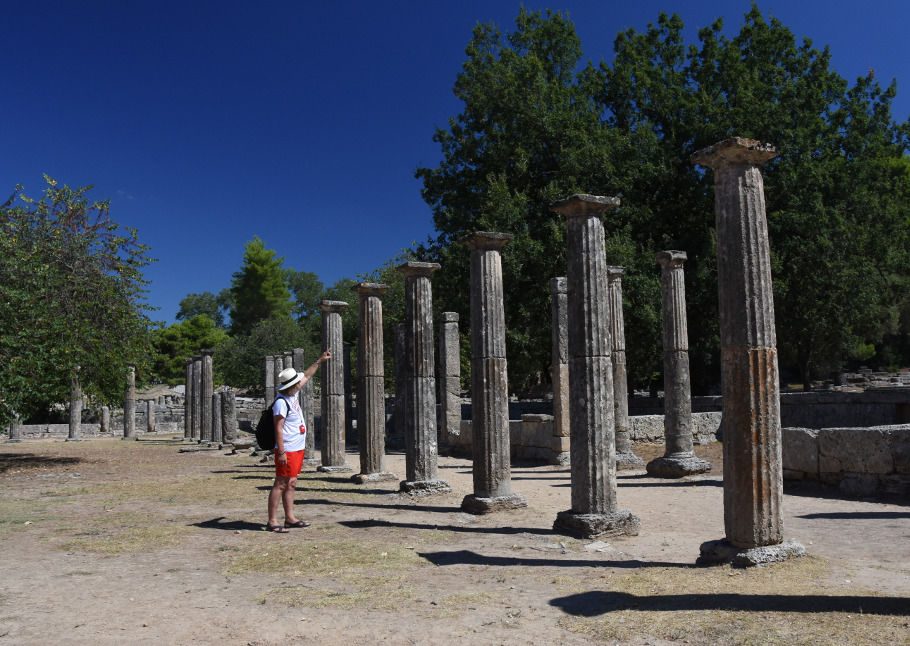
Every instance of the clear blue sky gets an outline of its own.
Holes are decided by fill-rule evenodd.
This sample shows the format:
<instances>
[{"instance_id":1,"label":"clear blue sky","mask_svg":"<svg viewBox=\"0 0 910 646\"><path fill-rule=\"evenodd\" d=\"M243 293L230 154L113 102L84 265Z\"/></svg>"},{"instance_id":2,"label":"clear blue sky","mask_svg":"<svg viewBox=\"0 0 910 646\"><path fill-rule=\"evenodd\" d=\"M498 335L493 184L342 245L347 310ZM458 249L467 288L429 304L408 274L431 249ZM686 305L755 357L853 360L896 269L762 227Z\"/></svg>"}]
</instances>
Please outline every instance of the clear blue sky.
<instances>
[{"instance_id":1,"label":"clear blue sky","mask_svg":"<svg viewBox=\"0 0 910 646\"><path fill-rule=\"evenodd\" d=\"M294 269L316 272L325 284L371 270L433 231L430 209L422 202L414 168L435 165L441 157L432 130L462 109L451 89L475 23L492 22L509 31L522 3L511 0L340 2L269 2L197 0L0 0L4 26L0 44L0 195L7 196L19 181L33 197L43 188L42 172L70 185L95 184L94 198L111 198L113 219L136 228L158 261L147 269L153 318L173 324L179 301L188 293L221 290L240 266L245 243L257 234ZM910 1L773 0L758 3L765 16L776 16L797 35L831 47L834 69L851 82L873 68L882 86L897 78L896 119L910 118ZM581 37L586 59L611 61L615 33L630 26L641 31L663 11L680 13L693 43L697 29L724 15L728 34L737 31L750 4L746 1L559 0L549 3L525 1L525 8L568 10Z\"/></svg>"}]
</instances>

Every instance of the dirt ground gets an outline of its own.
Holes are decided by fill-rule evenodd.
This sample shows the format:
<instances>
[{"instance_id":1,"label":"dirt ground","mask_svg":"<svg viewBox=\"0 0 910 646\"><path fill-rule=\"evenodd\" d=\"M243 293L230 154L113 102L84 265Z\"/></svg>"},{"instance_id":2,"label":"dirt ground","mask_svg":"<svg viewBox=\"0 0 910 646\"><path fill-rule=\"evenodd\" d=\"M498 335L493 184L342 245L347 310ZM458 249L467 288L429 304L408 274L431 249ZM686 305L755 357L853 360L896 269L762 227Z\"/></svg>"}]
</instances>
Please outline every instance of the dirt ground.
<instances>
[{"instance_id":1,"label":"dirt ground","mask_svg":"<svg viewBox=\"0 0 910 646\"><path fill-rule=\"evenodd\" d=\"M713 473L681 480L654 480L641 471L618 474L618 503L641 518L641 534L595 544L552 532L556 513L570 508L569 469L530 463L513 464L513 490L527 498L529 508L477 517L460 512L461 499L472 491L470 460L440 456L439 475L450 483L454 493L414 499L398 493L398 482L354 486L345 475L325 475L306 468L297 490L297 514L313 524L280 536L262 531L272 467L246 455L228 455L226 451L179 453L179 445L146 437L141 441L28 442L0 447L0 644L193 644L279 646L290 644L450 644L456 639L478 644L857 643L910 643L910 507L906 501L846 499L818 485L787 486L784 504L785 533L808 547L810 558L753 571L692 567L702 542L723 537L721 445L696 446L696 453L715 464ZM386 467L401 477L405 472L404 455L389 455ZM635 451L646 460L662 454L662 447L638 445ZM347 462L357 468L360 458L351 451Z\"/></svg>"}]
</instances>

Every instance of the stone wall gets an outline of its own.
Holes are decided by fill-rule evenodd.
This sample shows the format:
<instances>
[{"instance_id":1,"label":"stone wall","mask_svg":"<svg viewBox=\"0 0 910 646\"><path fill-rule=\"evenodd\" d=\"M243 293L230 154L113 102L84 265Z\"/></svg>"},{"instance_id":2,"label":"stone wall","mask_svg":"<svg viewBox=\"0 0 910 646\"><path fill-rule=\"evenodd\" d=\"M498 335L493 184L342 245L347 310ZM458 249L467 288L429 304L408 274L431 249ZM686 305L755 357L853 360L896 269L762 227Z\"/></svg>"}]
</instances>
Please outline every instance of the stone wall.
<instances>
[{"instance_id":1,"label":"stone wall","mask_svg":"<svg viewBox=\"0 0 910 646\"><path fill-rule=\"evenodd\" d=\"M849 428L840 427L818 429L785 427L782 432L782 451L784 478L794 480L816 480L829 485L834 485L847 494L861 496L888 494L910 497L910 424Z\"/></svg>"},{"instance_id":2,"label":"stone wall","mask_svg":"<svg viewBox=\"0 0 910 646\"><path fill-rule=\"evenodd\" d=\"M165 405L155 404L155 411L156 433L161 434L183 434L184 414L183 405ZM69 423L60 424L38 424L20 425L21 438L26 439L66 438L69 433ZM81 437L113 437L122 436L124 431L124 414L122 409L111 410L110 433L102 434L100 430L100 423L81 423ZM135 417L137 436L146 433L147 425L146 417L147 405L146 400L138 400Z\"/></svg>"},{"instance_id":3,"label":"stone wall","mask_svg":"<svg viewBox=\"0 0 910 646\"><path fill-rule=\"evenodd\" d=\"M630 427L630 436L633 442L664 444L664 415L639 415L629 417ZM704 443L719 440L718 434L721 422L721 412L704 412L702 413L693 413L691 417L691 429L693 436L693 441L697 443Z\"/></svg>"}]
</instances>

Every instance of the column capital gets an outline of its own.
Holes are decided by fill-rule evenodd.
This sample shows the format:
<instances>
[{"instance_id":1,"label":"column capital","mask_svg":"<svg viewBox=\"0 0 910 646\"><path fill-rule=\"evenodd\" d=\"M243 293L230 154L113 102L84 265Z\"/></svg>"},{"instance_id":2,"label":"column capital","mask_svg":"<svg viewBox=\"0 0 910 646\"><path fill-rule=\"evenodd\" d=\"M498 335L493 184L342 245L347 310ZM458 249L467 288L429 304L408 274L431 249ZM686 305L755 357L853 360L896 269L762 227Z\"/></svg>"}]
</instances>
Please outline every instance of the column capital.
<instances>
[{"instance_id":1,"label":"column capital","mask_svg":"<svg viewBox=\"0 0 910 646\"><path fill-rule=\"evenodd\" d=\"M460 238L459 242L472 250L491 250L498 251L507 243L516 237L513 234L482 231L475 231Z\"/></svg>"},{"instance_id":2,"label":"column capital","mask_svg":"<svg viewBox=\"0 0 910 646\"><path fill-rule=\"evenodd\" d=\"M194 360L192 356L190 357L186 357L185 360L185 366L190 366L193 364Z\"/></svg>"},{"instance_id":3,"label":"column capital","mask_svg":"<svg viewBox=\"0 0 910 646\"><path fill-rule=\"evenodd\" d=\"M208 356L212 356L214 353L214 349L208 348L207 349L203 349L201 350L201 354L203 357Z\"/></svg>"},{"instance_id":4,"label":"column capital","mask_svg":"<svg viewBox=\"0 0 910 646\"><path fill-rule=\"evenodd\" d=\"M685 251L670 250L654 253L655 261L661 265L662 270L681 268L687 259L687 255Z\"/></svg>"},{"instance_id":5,"label":"column capital","mask_svg":"<svg viewBox=\"0 0 910 646\"><path fill-rule=\"evenodd\" d=\"M372 283L362 282L351 287L351 291L357 292L362 297L376 296L381 297L390 287L389 285L378 283Z\"/></svg>"},{"instance_id":6,"label":"column capital","mask_svg":"<svg viewBox=\"0 0 910 646\"><path fill-rule=\"evenodd\" d=\"M620 199L615 197L598 196L586 194L574 194L574 195L555 202L550 205L550 210L561 213L568 217L591 216L598 216L603 214L610 210L620 206Z\"/></svg>"},{"instance_id":7,"label":"column capital","mask_svg":"<svg viewBox=\"0 0 910 646\"><path fill-rule=\"evenodd\" d=\"M622 277L624 274L626 268L622 266L607 266L606 268L608 276L608 280L612 282Z\"/></svg>"},{"instance_id":8,"label":"column capital","mask_svg":"<svg viewBox=\"0 0 910 646\"><path fill-rule=\"evenodd\" d=\"M340 312L349 305L348 303L343 301L323 300L318 305L319 309L324 312ZM276 356L282 356L281 354Z\"/></svg>"},{"instance_id":9,"label":"column capital","mask_svg":"<svg viewBox=\"0 0 910 646\"><path fill-rule=\"evenodd\" d=\"M442 312L440 319L442 323L455 323L459 322L460 317L457 312Z\"/></svg>"},{"instance_id":10,"label":"column capital","mask_svg":"<svg viewBox=\"0 0 910 646\"><path fill-rule=\"evenodd\" d=\"M402 264L397 267L398 271L407 277L429 277L434 272L440 269L441 265L438 263L433 263L410 261Z\"/></svg>"},{"instance_id":11,"label":"column capital","mask_svg":"<svg viewBox=\"0 0 910 646\"><path fill-rule=\"evenodd\" d=\"M762 165L779 155L775 147L769 144L746 138L735 137L717 143L711 146L702 149L689 156L692 164L705 166L715 170L728 164Z\"/></svg>"},{"instance_id":12,"label":"column capital","mask_svg":"<svg viewBox=\"0 0 910 646\"><path fill-rule=\"evenodd\" d=\"M567 277L555 277L550 279L550 288L551 294L567 294Z\"/></svg>"}]
</instances>

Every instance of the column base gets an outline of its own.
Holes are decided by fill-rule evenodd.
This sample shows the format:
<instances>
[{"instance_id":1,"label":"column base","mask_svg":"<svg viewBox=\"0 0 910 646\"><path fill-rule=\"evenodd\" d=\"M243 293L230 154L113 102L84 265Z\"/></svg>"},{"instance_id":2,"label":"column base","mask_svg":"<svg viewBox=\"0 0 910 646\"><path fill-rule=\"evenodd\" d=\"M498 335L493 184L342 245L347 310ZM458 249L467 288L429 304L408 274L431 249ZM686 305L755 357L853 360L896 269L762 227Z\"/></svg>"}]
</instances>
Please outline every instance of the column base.
<instances>
[{"instance_id":1,"label":"column base","mask_svg":"<svg viewBox=\"0 0 910 646\"><path fill-rule=\"evenodd\" d=\"M15 438L13 439L9 439L4 443L20 443L24 441L21 439Z\"/></svg>"},{"instance_id":2,"label":"column base","mask_svg":"<svg viewBox=\"0 0 910 646\"><path fill-rule=\"evenodd\" d=\"M321 460L318 458L309 458L303 460L303 466L310 467L317 467L321 465Z\"/></svg>"},{"instance_id":3,"label":"column base","mask_svg":"<svg viewBox=\"0 0 910 646\"><path fill-rule=\"evenodd\" d=\"M513 493L505 496L489 497L479 497L472 494L465 496L460 509L469 513L481 515L494 512L527 507L528 503L524 496Z\"/></svg>"},{"instance_id":4,"label":"column base","mask_svg":"<svg viewBox=\"0 0 910 646\"><path fill-rule=\"evenodd\" d=\"M133 436L127 437L125 436L120 439L128 441L134 441L138 440L138 437L137 436Z\"/></svg>"},{"instance_id":5,"label":"column base","mask_svg":"<svg viewBox=\"0 0 910 646\"><path fill-rule=\"evenodd\" d=\"M781 562L793 558L804 556L808 553L804 546L792 539L786 539L781 544L749 548L743 548L735 546L726 539L704 542L700 547L700 555L696 561L696 565L709 565L729 563L734 567L759 567L771 563Z\"/></svg>"},{"instance_id":6,"label":"column base","mask_svg":"<svg viewBox=\"0 0 910 646\"><path fill-rule=\"evenodd\" d=\"M693 455L686 456L663 456L655 459L648 463L646 469L648 474L654 477L679 478L692 475L709 472L712 468L710 462L701 459Z\"/></svg>"},{"instance_id":7,"label":"column base","mask_svg":"<svg viewBox=\"0 0 910 646\"><path fill-rule=\"evenodd\" d=\"M379 472L381 473L357 474L351 477L352 482L356 484L362 484L386 481L391 481L400 479L396 474L388 472Z\"/></svg>"},{"instance_id":8,"label":"column base","mask_svg":"<svg viewBox=\"0 0 910 646\"><path fill-rule=\"evenodd\" d=\"M617 510L610 514L576 514L570 510L563 512L559 512L553 526L554 530L558 531L563 530L575 535L579 535L585 538L607 537L614 536L638 536L641 525L640 519L627 510Z\"/></svg>"},{"instance_id":9,"label":"column base","mask_svg":"<svg viewBox=\"0 0 910 646\"><path fill-rule=\"evenodd\" d=\"M617 471L628 470L634 470L643 468L645 465L643 459L634 454L632 451L625 453L616 453L615 459Z\"/></svg>"},{"instance_id":10,"label":"column base","mask_svg":"<svg viewBox=\"0 0 910 646\"><path fill-rule=\"evenodd\" d=\"M317 472L328 473L346 473L351 472L354 470L352 466L347 464L340 465L321 465L316 468Z\"/></svg>"},{"instance_id":11,"label":"column base","mask_svg":"<svg viewBox=\"0 0 910 646\"><path fill-rule=\"evenodd\" d=\"M68 437L64 440L67 442L79 442L83 441L81 437Z\"/></svg>"},{"instance_id":12,"label":"column base","mask_svg":"<svg viewBox=\"0 0 910 646\"><path fill-rule=\"evenodd\" d=\"M400 484L400 491L418 496L429 495L440 493L450 493L452 490L449 484L445 481L440 479L435 480L419 481L402 481Z\"/></svg>"}]
</instances>

